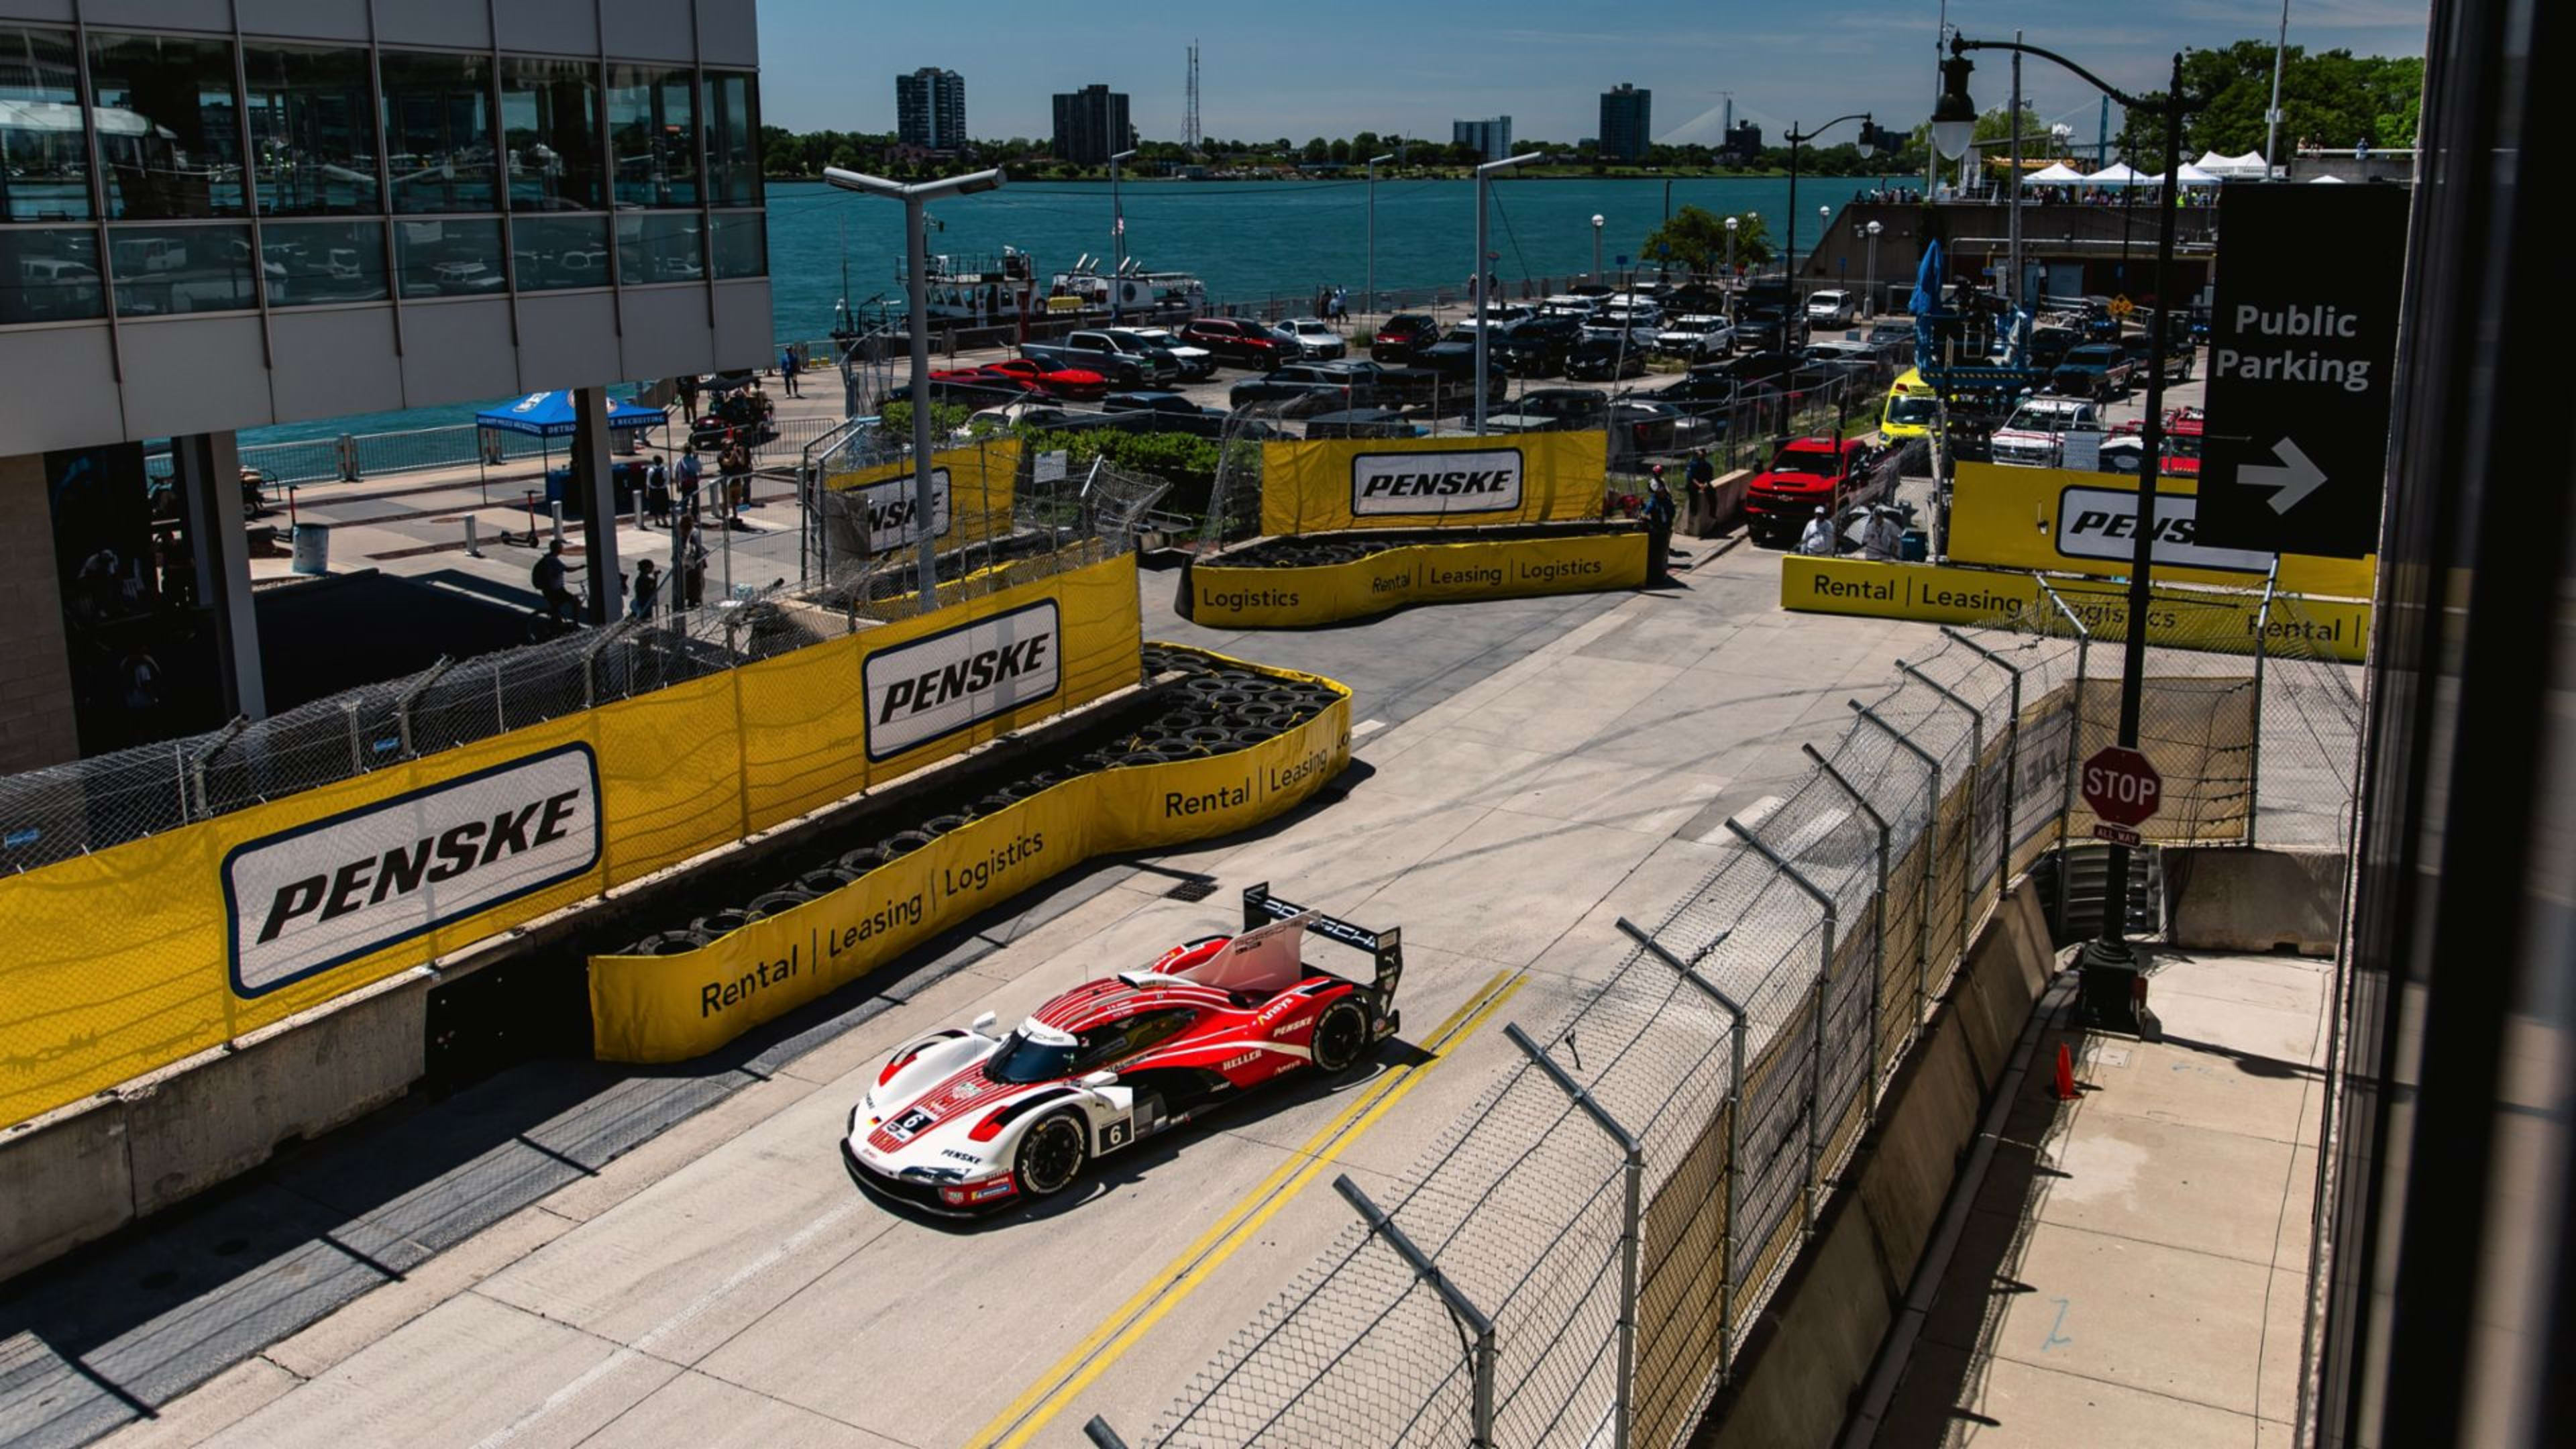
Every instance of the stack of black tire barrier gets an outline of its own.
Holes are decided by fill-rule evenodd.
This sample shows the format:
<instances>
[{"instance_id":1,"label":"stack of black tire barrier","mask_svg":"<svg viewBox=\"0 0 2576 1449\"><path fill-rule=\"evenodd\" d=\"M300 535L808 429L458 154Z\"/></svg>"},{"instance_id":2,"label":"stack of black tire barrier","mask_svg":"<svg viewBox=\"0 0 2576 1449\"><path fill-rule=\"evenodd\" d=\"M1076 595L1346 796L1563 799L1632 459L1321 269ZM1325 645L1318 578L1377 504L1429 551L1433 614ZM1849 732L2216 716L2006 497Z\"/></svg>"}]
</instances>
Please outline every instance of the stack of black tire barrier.
<instances>
[{"instance_id":1,"label":"stack of black tire barrier","mask_svg":"<svg viewBox=\"0 0 2576 1449\"><path fill-rule=\"evenodd\" d=\"M752 922L812 901L978 817L996 812L1084 772L1174 761L1221 753L1268 740L1306 722L1342 696L1325 684L1278 678L1195 650L1148 644L1142 654L1144 679L1178 675L1105 712L1098 725L1063 738L1041 754L1016 756L1010 766L960 769L957 782L908 801L900 823L878 813L769 865L767 888L746 896L736 886L734 900L643 936L615 954L653 956L695 951Z\"/></svg>"}]
</instances>

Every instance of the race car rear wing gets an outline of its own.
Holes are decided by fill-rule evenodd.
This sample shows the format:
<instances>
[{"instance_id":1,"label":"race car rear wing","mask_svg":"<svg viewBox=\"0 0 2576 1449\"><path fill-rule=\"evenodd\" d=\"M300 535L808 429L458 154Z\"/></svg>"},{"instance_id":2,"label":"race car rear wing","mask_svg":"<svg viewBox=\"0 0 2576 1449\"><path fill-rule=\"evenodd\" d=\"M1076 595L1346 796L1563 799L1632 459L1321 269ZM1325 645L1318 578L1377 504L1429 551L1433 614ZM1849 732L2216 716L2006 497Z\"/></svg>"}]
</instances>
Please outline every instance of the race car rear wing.
<instances>
[{"instance_id":1,"label":"race car rear wing","mask_svg":"<svg viewBox=\"0 0 2576 1449\"><path fill-rule=\"evenodd\" d=\"M1243 893L1243 930L1250 931L1268 922L1291 919L1302 914L1310 915L1308 931L1369 954L1375 966L1371 987L1378 1035L1392 1034L1400 1019L1393 1005L1403 972L1400 927L1373 931L1337 917L1272 896L1267 882L1246 887Z\"/></svg>"}]
</instances>

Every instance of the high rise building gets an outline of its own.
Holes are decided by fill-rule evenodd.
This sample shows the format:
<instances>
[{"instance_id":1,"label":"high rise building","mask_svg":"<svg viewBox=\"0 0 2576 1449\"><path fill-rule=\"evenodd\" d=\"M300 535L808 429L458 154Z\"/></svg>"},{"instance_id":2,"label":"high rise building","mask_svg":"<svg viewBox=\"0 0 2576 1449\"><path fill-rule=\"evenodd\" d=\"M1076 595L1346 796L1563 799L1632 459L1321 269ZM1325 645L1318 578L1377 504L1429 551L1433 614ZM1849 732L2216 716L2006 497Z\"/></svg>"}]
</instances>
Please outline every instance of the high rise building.
<instances>
[{"instance_id":1,"label":"high rise building","mask_svg":"<svg viewBox=\"0 0 2576 1449\"><path fill-rule=\"evenodd\" d=\"M1058 158L1081 165L1102 165L1116 151L1130 148L1134 134L1129 121L1129 96L1109 90L1105 84L1092 84L1075 93L1057 93L1053 99L1053 151Z\"/></svg>"},{"instance_id":2,"label":"high rise building","mask_svg":"<svg viewBox=\"0 0 2576 1449\"><path fill-rule=\"evenodd\" d=\"M934 67L923 67L908 75L896 76L899 142L941 152L954 152L966 144L964 79L956 72Z\"/></svg>"},{"instance_id":3,"label":"high rise building","mask_svg":"<svg viewBox=\"0 0 2576 1449\"><path fill-rule=\"evenodd\" d=\"M1603 159L1634 162L1642 160L1651 141L1651 92L1622 82L1600 96L1599 151Z\"/></svg>"},{"instance_id":4,"label":"high rise building","mask_svg":"<svg viewBox=\"0 0 2576 1449\"><path fill-rule=\"evenodd\" d=\"M1749 165L1764 148L1763 133L1760 126L1750 120L1731 124L1727 128L1720 152L1739 165Z\"/></svg>"},{"instance_id":5,"label":"high rise building","mask_svg":"<svg viewBox=\"0 0 2576 1449\"><path fill-rule=\"evenodd\" d=\"M1511 153L1512 118L1506 115L1482 120L1453 120L1453 144L1472 146L1486 160L1500 159Z\"/></svg>"}]
</instances>

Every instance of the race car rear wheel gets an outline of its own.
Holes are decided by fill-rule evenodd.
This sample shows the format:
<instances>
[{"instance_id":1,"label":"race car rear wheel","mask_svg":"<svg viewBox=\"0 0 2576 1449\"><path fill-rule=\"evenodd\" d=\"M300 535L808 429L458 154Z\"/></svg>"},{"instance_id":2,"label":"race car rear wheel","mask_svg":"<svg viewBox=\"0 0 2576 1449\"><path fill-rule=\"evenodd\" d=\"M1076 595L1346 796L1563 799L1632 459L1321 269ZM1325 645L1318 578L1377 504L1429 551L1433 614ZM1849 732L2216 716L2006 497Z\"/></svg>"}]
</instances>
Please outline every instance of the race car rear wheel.
<instances>
[{"instance_id":1,"label":"race car rear wheel","mask_svg":"<svg viewBox=\"0 0 2576 1449\"><path fill-rule=\"evenodd\" d=\"M1072 1113L1056 1113L1033 1125L1021 1142L1013 1165L1020 1189L1026 1196L1041 1197L1060 1192L1074 1181L1087 1156L1088 1146L1083 1125Z\"/></svg>"},{"instance_id":2,"label":"race car rear wheel","mask_svg":"<svg viewBox=\"0 0 2576 1449\"><path fill-rule=\"evenodd\" d=\"M1318 1018L1311 1037L1313 1061L1318 1070L1330 1074L1347 1070L1358 1061L1369 1043L1370 1026L1367 1012L1355 999L1345 996L1326 1007Z\"/></svg>"}]
</instances>

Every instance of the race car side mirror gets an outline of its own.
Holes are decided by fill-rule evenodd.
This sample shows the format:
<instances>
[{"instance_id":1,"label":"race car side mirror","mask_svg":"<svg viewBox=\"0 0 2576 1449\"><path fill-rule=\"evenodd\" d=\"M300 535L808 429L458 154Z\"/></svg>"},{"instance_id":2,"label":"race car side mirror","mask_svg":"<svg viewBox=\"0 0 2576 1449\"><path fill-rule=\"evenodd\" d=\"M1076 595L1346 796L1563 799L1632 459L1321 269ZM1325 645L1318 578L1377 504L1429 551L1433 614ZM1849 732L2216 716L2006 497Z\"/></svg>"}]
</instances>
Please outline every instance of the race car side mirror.
<instances>
[{"instance_id":1,"label":"race car side mirror","mask_svg":"<svg viewBox=\"0 0 2576 1449\"><path fill-rule=\"evenodd\" d=\"M987 1010L974 1018L970 1024L969 1031L977 1035L989 1035L989 1030L997 1021L997 1014Z\"/></svg>"},{"instance_id":2,"label":"race car side mirror","mask_svg":"<svg viewBox=\"0 0 2576 1449\"><path fill-rule=\"evenodd\" d=\"M1088 1074L1080 1079L1080 1085L1088 1089L1098 1089L1115 1083L1118 1079L1118 1074L1111 1070L1100 1070Z\"/></svg>"}]
</instances>

